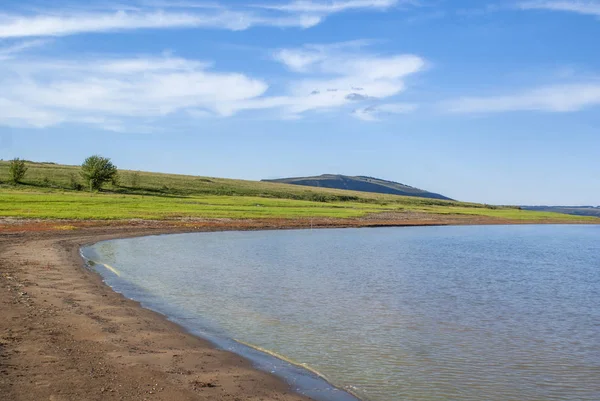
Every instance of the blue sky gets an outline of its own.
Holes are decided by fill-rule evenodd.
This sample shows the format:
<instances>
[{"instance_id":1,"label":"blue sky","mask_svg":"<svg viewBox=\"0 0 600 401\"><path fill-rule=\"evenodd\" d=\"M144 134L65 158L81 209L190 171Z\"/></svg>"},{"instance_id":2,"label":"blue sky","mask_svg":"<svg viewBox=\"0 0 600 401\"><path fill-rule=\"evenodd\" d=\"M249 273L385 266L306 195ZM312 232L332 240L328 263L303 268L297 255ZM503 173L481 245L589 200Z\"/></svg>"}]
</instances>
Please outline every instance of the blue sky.
<instances>
[{"instance_id":1,"label":"blue sky","mask_svg":"<svg viewBox=\"0 0 600 401\"><path fill-rule=\"evenodd\" d=\"M399 181L458 199L499 204L600 204L600 0L524 1L442 0L233 1L221 2L155 1L101 2L4 0L0 6L0 159L16 157L73 164L96 152L109 157L121 168L251 179L335 173L373 176Z\"/></svg>"}]
</instances>

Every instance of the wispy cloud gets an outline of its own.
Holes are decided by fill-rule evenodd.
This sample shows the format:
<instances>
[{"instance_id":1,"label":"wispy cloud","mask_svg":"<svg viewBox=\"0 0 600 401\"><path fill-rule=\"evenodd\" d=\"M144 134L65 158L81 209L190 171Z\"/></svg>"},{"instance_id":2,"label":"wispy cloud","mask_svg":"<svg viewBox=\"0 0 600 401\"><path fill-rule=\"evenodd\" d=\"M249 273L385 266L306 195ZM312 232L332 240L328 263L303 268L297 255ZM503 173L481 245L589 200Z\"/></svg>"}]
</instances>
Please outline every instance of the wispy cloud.
<instances>
[{"instance_id":1,"label":"wispy cloud","mask_svg":"<svg viewBox=\"0 0 600 401\"><path fill-rule=\"evenodd\" d=\"M453 113L493 113L523 111L558 112L576 112L594 106L600 106L600 82L595 81L588 83L570 84L551 86L533 89L519 93L507 95L484 97L471 97L461 98L444 103L442 107L446 110Z\"/></svg>"},{"instance_id":2,"label":"wispy cloud","mask_svg":"<svg viewBox=\"0 0 600 401\"><path fill-rule=\"evenodd\" d=\"M42 128L58 124L64 121L61 115L58 113L40 108L32 107L25 103L4 98L0 94L0 125L4 125L18 127L31 127Z\"/></svg>"},{"instance_id":3,"label":"wispy cloud","mask_svg":"<svg viewBox=\"0 0 600 401\"><path fill-rule=\"evenodd\" d=\"M265 82L237 73L212 71L206 63L173 58L141 58L93 60L42 61L23 63L16 61L5 63L0 66L0 85L3 89L0 95L0 123L42 127L64 122L104 123L109 120L113 126L126 119L158 118L189 109L202 109L214 114L227 114L228 104L258 97L266 91L268 86Z\"/></svg>"},{"instance_id":4,"label":"wispy cloud","mask_svg":"<svg viewBox=\"0 0 600 401\"><path fill-rule=\"evenodd\" d=\"M387 104L374 105L357 109L352 112L355 117L364 121L378 121L384 116L388 115L409 113L414 111L419 107L415 104L407 103L391 103Z\"/></svg>"},{"instance_id":5,"label":"wispy cloud","mask_svg":"<svg viewBox=\"0 0 600 401\"><path fill-rule=\"evenodd\" d=\"M290 27L307 28L314 26L321 22L321 17L314 15L263 15L247 11L239 11L216 8L203 11L187 10L166 10L94 11L74 12L62 11L31 15L10 14L0 15L0 38L38 37L49 36L62 36L85 33L111 32L144 29L203 28L223 29L236 31L243 30L256 26Z\"/></svg>"},{"instance_id":6,"label":"wispy cloud","mask_svg":"<svg viewBox=\"0 0 600 401\"><path fill-rule=\"evenodd\" d=\"M317 1L299 0L279 5L261 5L257 7L289 12L296 12L316 14L331 14L356 9L373 9L384 10L402 3L414 3L413 1L387 0L353 0L331 1Z\"/></svg>"},{"instance_id":7,"label":"wispy cloud","mask_svg":"<svg viewBox=\"0 0 600 401\"><path fill-rule=\"evenodd\" d=\"M543 10L570 12L588 15L600 16L600 1L573 1L565 0L561 1L545 0L540 1L528 1L520 3L519 6L521 9L530 10L534 9Z\"/></svg>"},{"instance_id":8,"label":"wispy cloud","mask_svg":"<svg viewBox=\"0 0 600 401\"><path fill-rule=\"evenodd\" d=\"M0 46L0 60L5 60L13 57L17 55L30 49L39 47L44 45L49 42L46 40L30 40L28 41L23 41L15 43L10 45L4 46Z\"/></svg>"},{"instance_id":9,"label":"wispy cloud","mask_svg":"<svg viewBox=\"0 0 600 401\"><path fill-rule=\"evenodd\" d=\"M334 58L341 58L348 59L354 57L361 52L362 49L369 46L372 42L365 40L354 40L323 45L313 44L306 45L300 48L280 49L273 54L273 58L277 61L283 64L289 69L295 72L308 72L316 66L321 65Z\"/></svg>"},{"instance_id":10,"label":"wispy cloud","mask_svg":"<svg viewBox=\"0 0 600 401\"><path fill-rule=\"evenodd\" d=\"M107 129L126 126L133 121L140 124L149 119L156 120L177 114L192 118L227 117L241 112L263 110L274 118L299 118L308 112L341 111L347 113L357 110L353 115L364 120L374 120L385 115L411 111L410 107L385 101L405 91L407 78L425 69L425 61L416 55L377 55L365 51L366 41L358 41L327 45L312 45L294 49L279 49L272 57L293 72L283 90L275 91L265 79L252 77L240 72L218 71L213 63L167 56L117 57L64 59L18 58L8 59L0 65L0 124L7 125L42 127L68 122L99 125Z\"/></svg>"},{"instance_id":11,"label":"wispy cloud","mask_svg":"<svg viewBox=\"0 0 600 401\"><path fill-rule=\"evenodd\" d=\"M417 55L389 55L383 56L366 52L362 48L367 42L359 41L325 45L308 45L301 48L278 50L273 57L292 71L300 74L297 78L293 78L288 85L287 93L282 96L253 100L239 104L240 108L280 108L286 116L291 116L311 111L337 110L344 107L357 108L362 103L365 108L384 99L398 95L406 89L406 79L410 76L424 70L427 63Z\"/></svg>"},{"instance_id":12,"label":"wispy cloud","mask_svg":"<svg viewBox=\"0 0 600 401\"><path fill-rule=\"evenodd\" d=\"M278 5L245 6L240 4L232 6L217 3L169 2L143 2L130 5L104 5L92 4L85 7L81 6L45 9L27 13L0 13L0 38L15 38L72 35L86 33L114 32L144 29L206 28L238 31L260 26L309 28L319 24L327 15L353 9L373 9L384 10L398 4L400 0L349 0L327 2L299 1ZM405 0L401 3L411 3Z\"/></svg>"}]
</instances>

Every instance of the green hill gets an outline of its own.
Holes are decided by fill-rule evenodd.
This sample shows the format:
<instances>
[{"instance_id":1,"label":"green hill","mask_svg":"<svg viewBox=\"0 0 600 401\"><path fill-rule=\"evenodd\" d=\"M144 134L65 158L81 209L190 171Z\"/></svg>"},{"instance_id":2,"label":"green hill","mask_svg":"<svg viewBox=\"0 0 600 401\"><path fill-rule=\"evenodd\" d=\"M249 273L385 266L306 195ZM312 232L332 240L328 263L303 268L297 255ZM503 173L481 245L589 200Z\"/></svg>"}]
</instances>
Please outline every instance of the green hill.
<instances>
[{"instance_id":1,"label":"green hill","mask_svg":"<svg viewBox=\"0 0 600 401\"><path fill-rule=\"evenodd\" d=\"M269 180L262 180L266 182L272 182L314 187L350 190L364 192L399 195L402 196L413 196L425 198L447 200L453 200L440 194L430 192L400 183L366 176L351 176L328 174L318 176L286 178Z\"/></svg>"},{"instance_id":2,"label":"green hill","mask_svg":"<svg viewBox=\"0 0 600 401\"><path fill-rule=\"evenodd\" d=\"M243 180L191 175L168 174L152 172L125 170L119 170L119 179L117 185L108 185L103 192L108 193L138 195L179 196L211 195L228 196L254 196L268 198L301 200L322 202L345 201L353 201L365 203L396 202L404 200L396 196L386 196L382 194L325 188L311 188L272 182ZM29 162L27 163L28 171L20 188L30 189L43 188L69 190L86 190L80 175L81 166L63 165L47 162ZM7 183L9 179L8 168L8 162L0 160L0 182ZM448 202L436 201L424 199L413 199L412 203L448 205Z\"/></svg>"},{"instance_id":3,"label":"green hill","mask_svg":"<svg viewBox=\"0 0 600 401\"><path fill-rule=\"evenodd\" d=\"M455 216L463 222L484 217L488 223L496 219L503 222L510 221L588 221L593 218L560 215L555 213L524 211L514 207L504 207L411 196L406 196L292 185L280 183L227 179L211 177L119 170L119 182L93 193L87 192L80 177L80 167L47 163L27 162L28 170L22 184L14 186L8 183L8 162L0 161L0 217L42 219L112 220L134 219L151 220L222 219L352 219L361 218L372 219L374 225L384 220L401 223L407 219L429 222L437 221L444 216Z\"/></svg>"}]
</instances>

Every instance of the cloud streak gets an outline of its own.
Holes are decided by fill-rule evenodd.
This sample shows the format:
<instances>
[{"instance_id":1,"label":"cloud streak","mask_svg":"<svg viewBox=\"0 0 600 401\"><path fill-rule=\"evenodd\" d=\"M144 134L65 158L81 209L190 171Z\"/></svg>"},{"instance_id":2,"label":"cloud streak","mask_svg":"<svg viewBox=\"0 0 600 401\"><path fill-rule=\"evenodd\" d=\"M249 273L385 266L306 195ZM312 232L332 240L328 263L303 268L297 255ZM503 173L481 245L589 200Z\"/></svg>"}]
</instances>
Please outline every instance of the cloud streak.
<instances>
[{"instance_id":1,"label":"cloud streak","mask_svg":"<svg viewBox=\"0 0 600 401\"><path fill-rule=\"evenodd\" d=\"M591 15L600 17L600 2L596 1L547 1L531 1L520 3L519 8L526 10L544 10L570 12L587 15Z\"/></svg>"},{"instance_id":2,"label":"cloud streak","mask_svg":"<svg viewBox=\"0 0 600 401\"><path fill-rule=\"evenodd\" d=\"M42 46L47 43L47 40L30 40L16 43L8 46L0 47L0 60L6 60L14 57L20 53L24 52L30 49Z\"/></svg>"},{"instance_id":3,"label":"cloud streak","mask_svg":"<svg viewBox=\"0 0 600 401\"><path fill-rule=\"evenodd\" d=\"M280 11L319 14L330 14L337 13L349 10L364 9L371 9L384 10L400 4L400 0L356 0L334 1L313 1L299 0L281 5L263 5L258 7ZM403 3L413 3L411 2L403 1Z\"/></svg>"},{"instance_id":4,"label":"cloud streak","mask_svg":"<svg viewBox=\"0 0 600 401\"><path fill-rule=\"evenodd\" d=\"M26 16L22 15L8 15L0 16L0 38L14 38L56 36L63 36L86 33L93 33L116 32L143 29L207 28L237 31L257 26L287 27L308 28L316 25L321 22L321 18L317 16L302 15L290 16L263 16L247 12L220 10L203 13L196 12L150 11L84 12Z\"/></svg>"},{"instance_id":5,"label":"cloud streak","mask_svg":"<svg viewBox=\"0 0 600 401\"><path fill-rule=\"evenodd\" d=\"M0 66L0 85L3 89L0 98L0 123L23 126L44 127L64 122L103 123L110 120L113 125L127 119L159 118L189 109L201 109L217 115L227 115L227 104L261 96L269 88L265 82L237 73L212 71L206 63L174 58L146 58L134 58L78 61L40 61L33 63L8 62Z\"/></svg>"},{"instance_id":6,"label":"cloud streak","mask_svg":"<svg viewBox=\"0 0 600 401\"><path fill-rule=\"evenodd\" d=\"M444 103L442 107L447 111L453 113L497 113L521 111L556 112L563 113L580 111L587 108L600 105L600 82L592 82L591 83L558 85L533 89L519 93L499 96L481 97L469 97L461 98Z\"/></svg>"},{"instance_id":7,"label":"cloud streak","mask_svg":"<svg viewBox=\"0 0 600 401\"><path fill-rule=\"evenodd\" d=\"M397 4L399 0L349 0L328 2L296 1L281 5L237 6L229 7L218 4L200 4L181 2L151 2L136 4L132 6L108 6L102 7L90 5L86 8L51 9L27 14L0 14L0 38L16 38L76 35L74 34L119 32L144 29L174 29L193 28L216 29L239 31L258 26L288 28L309 28L319 24L327 15L353 9L367 9L385 10Z\"/></svg>"},{"instance_id":8,"label":"cloud streak","mask_svg":"<svg viewBox=\"0 0 600 401\"><path fill-rule=\"evenodd\" d=\"M305 113L342 111L364 120L375 120L382 116L407 112L413 108L385 101L405 91L407 78L425 69L425 61L418 56L401 54L384 56L364 52L365 42L350 42L330 45L314 45L275 51L273 59L292 72L284 89L275 93L266 80L237 72L217 71L213 63L169 56L157 57L137 57L58 59L8 59L0 65L0 125L45 127L68 122L98 125L108 129L121 128L133 122L138 124L175 115L183 115L189 118L228 117L243 112L264 111L274 118L301 118ZM31 44L25 42L15 47L25 48Z\"/></svg>"},{"instance_id":9,"label":"cloud streak","mask_svg":"<svg viewBox=\"0 0 600 401\"><path fill-rule=\"evenodd\" d=\"M353 111L353 115L357 118L364 121L379 121L383 117L387 115L402 114L410 113L414 111L419 107L415 104L405 103L390 103L386 104L374 105L362 108L356 109Z\"/></svg>"},{"instance_id":10,"label":"cloud streak","mask_svg":"<svg viewBox=\"0 0 600 401\"><path fill-rule=\"evenodd\" d=\"M347 107L357 107L357 103L363 103L366 107L387 98L393 97L405 91L408 77L424 70L427 63L420 57L415 55L390 55L382 56L361 51L366 42L348 42L328 45L309 45L301 48L281 49L274 53L273 58L293 72L299 74L297 78L291 80L285 95L243 103L240 108L279 108L288 116L295 116L310 111L320 111L335 110Z\"/></svg>"}]
</instances>

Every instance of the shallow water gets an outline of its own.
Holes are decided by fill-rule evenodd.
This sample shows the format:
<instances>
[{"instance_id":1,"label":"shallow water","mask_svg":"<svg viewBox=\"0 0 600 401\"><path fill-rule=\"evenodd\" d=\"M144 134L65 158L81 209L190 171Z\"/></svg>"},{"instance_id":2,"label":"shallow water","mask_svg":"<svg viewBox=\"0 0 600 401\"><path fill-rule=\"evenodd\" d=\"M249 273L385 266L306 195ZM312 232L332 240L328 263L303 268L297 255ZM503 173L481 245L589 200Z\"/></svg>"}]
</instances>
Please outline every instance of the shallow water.
<instances>
[{"instance_id":1,"label":"shallow water","mask_svg":"<svg viewBox=\"0 0 600 401\"><path fill-rule=\"evenodd\" d=\"M343 395L309 374L244 347L232 339L264 348L317 371L337 386L350 390L367 400L600 400L600 226L482 226L478 227L436 227L203 233L136 238L103 242L84 250L87 257L112 267L114 271L95 265L110 286L216 343L252 358L261 368L281 374L307 394L323 399L344 399Z\"/></svg>"}]
</instances>

